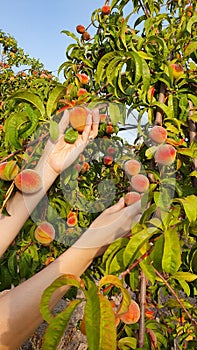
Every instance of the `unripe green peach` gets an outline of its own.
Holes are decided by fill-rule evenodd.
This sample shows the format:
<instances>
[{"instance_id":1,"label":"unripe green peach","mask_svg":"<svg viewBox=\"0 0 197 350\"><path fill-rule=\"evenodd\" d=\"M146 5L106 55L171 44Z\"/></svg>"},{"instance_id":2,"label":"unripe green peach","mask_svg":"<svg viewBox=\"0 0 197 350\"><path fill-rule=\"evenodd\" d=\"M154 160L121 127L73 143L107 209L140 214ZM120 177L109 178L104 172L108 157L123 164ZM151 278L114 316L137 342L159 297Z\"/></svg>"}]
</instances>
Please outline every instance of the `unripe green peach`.
<instances>
[{"instance_id":1,"label":"unripe green peach","mask_svg":"<svg viewBox=\"0 0 197 350\"><path fill-rule=\"evenodd\" d=\"M171 165L175 160L176 156L176 150L172 145L168 144L163 144L165 145L160 145L156 151L154 156L156 163L167 166Z\"/></svg>"},{"instance_id":2,"label":"unripe green peach","mask_svg":"<svg viewBox=\"0 0 197 350\"><path fill-rule=\"evenodd\" d=\"M139 200L140 200L141 196L138 192L132 191L134 192L129 192L125 195L124 202L125 200L125 205L127 205L128 206L133 204Z\"/></svg>"},{"instance_id":3,"label":"unripe green peach","mask_svg":"<svg viewBox=\"0 0 197 350\"><path fill-rule=\"evenodd\" d=\"M141 170L141 166L140 162L135 159L131 159L127 161L126 161L124 165L124 169L127 174L127 175L134 176L132 175L137 175L140 171Z\"/></svg>"},{"instance_id":4,"label":"unripe green peach","mask_svg":"<svg viewBox=\"0 0 197 350\"><path fill-rule=\"evenodd\" d=\"M55 236L55 230L53 226L53 225L46 221L43 221L43 222L39 224L34 233L35 239L40 243L43 245L47 246L48 245L54 240Z\"/></svg>"},{"instance_id":5,"label":"unripe green peach","mask_svg":"<svg viewBox=\"0 0 197 350\"><path fill-rule=\"evenodd\" d=\"M149 134L149 138L150 137L152 141L158 144L160 144L166 141L167 137L167 132L165 128L161 126L157 125L156 125L150 130Z\"/></svg>"},{"instance_id":6,"label":"unripe green peach","mask_svg":"<svg viewBox=\"0 0 197 350\"><path fill-rule=\"evenodd\" d=\"M134 190L138 192L142 193L148 190L149 186L149 181L147 177L145 175L141 174L137 174L137 175L132 176L131 181L131 185Z\"/></svg>"},{"instance_id":7,"label":"unripe green peach","mask_svg":"<svg viewBox=\"0 0 197 350\"><path fill-rule=\"evenodd\" d=\"M16 165L16 161L12 160L11 161L7 161L0 163L0 179L7 181L10 181L14 179L18 173L19 172L19 168L17 164Z\"/></svg>"},{"instance_id":8,"label":"unripe green peach","mask_svg":"<svg viewBox=\"0 0 197 350\"><path fill-rule=\"evenodd\" d=\"M40 190L42 186L42 181L40 176L37 171L36 171L32 169L24 169L26 170L22 170L15 178L14 181L15 185L21 192L29 194L34 193Z\"/></svg>"}]
</instances>

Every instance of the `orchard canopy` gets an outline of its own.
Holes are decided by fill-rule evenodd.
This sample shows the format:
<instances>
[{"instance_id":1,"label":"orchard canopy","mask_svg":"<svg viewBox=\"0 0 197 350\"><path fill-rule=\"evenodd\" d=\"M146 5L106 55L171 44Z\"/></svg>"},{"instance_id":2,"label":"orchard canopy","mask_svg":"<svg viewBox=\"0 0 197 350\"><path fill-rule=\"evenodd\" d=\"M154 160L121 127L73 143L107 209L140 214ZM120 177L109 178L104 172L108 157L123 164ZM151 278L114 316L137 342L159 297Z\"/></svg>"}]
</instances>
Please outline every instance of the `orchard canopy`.
<instances>
[{"instance_id":1,"label":"orchard canopy","mask_svg":"<svg viewBox=\"0 0 197 350\"><path fill-rule=\"evenodd\" d=\"M120 238L110 245L102 257L96 258L82 277L83 283L72 277L66 275L48 288L41 301L41 310L43 317L49 324L43 343L43 349L55 349L72 313L81 301L85 301L84 319L89 350L142 349L196 349L197 307L196 303L197 287L197 179L197 141L196 137L197 107L197 9L195 1L186 0L162 1L112 0L101 4L100 8L95 10L87 23L77 23L72 32L62 29L62 34L70 37L71 42L66 49L66 57L59 70L65 76L62 83L38 61L27 56L12 36L0 30L0 46L1 50L0 73L0 203L2 215L10 215L6 209L8 200L18 190L16 178L24 168L33 170L49 137L56 143L59 134L58 123L65 109L72 111L90 109L100 106L100 120L98 136L69 168L63 171L24 225L16 239L1 259L0 274L0 289L4 290L17 285L50 263L74 242L103 210L116 202L123 196L127 206L141 197L143 212L139 222L133 223L129 237ZM48 305L52 292L64 284L72 285L66 298L71 300L66 309L55 317L50 316ZM40 239L36 229L45 220L54 234L46 245ZM65 141L74 142L79 131L72 122L65 134ZM82 290L82 299L76 297L78 288Z\"/></svg>"}]
</instances>

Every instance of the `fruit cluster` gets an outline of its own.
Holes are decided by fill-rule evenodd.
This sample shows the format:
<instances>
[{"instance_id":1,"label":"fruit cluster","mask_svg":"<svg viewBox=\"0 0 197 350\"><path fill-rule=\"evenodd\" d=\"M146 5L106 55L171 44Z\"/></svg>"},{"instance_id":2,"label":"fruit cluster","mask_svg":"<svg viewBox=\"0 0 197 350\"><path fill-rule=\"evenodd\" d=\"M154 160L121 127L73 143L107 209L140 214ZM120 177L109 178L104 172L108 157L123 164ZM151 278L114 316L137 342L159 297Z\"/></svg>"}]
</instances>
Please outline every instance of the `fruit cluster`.
<instances>
[{"instance_id":1,"label":"fruit cluster","mask_svg":"<svg viewBox=\"0 0 197 350\"><path fill-rule=\"evenodd\" d=\"M161 126L157 125L156 125L149 131L149 136L151 140L155 145L156 143L157 148L155 153L154 156L156 163L161 165L168 166L172 164L175 160L176 156L176 149L171 145L164 142L167 141L167 132L165 128Z\"/></svg>"}]
</instances>

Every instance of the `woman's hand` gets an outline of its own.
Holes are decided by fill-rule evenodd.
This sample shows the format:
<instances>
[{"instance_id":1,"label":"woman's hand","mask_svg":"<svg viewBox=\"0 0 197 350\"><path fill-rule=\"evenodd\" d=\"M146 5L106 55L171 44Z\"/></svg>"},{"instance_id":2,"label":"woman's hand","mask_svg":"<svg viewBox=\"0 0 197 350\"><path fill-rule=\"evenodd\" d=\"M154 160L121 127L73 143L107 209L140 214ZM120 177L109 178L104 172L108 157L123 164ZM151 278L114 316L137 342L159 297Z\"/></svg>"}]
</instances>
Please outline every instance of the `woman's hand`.
<instances>
[{"instance_id":1,"label":"woman's hand","mask_svg":"<svg viewBox=\"0 0 197 350\"><path fill-rule=\"evenodd\" d=\"M141 204L141 200L125 208L124 199L125 198L121 198L116 204L111 207L107 209L100 215L96 218L84 234L74 243L73 247L84 248L93 248L97 247L100 248L108 245L117 239L123 237L127 235L131 232L131 228L134 223L138 222L141 216L141 210L142 212ZM99 253L101 252L98 248Z\"/></svg>"},{"instance_id":2,"label":"woman's hand","mask_svg":"<svg viewBox=\"0 0 197 350\"><path fill-rule=\"evenodd\" d=\"M59 136L58 140L54 143L51 139L49 139L44 150L44 153L40 160L43 167L45 161L55 173L60 174L63 170L67 168L76 160L80 153L82 153L88 143L90 139L94 139L97 136L99 123L99 110L100 109L96 108L91 111L86 109L88 114L85 128L82 134L79 134L77 139L74 144L67 143L64 139L64 135L65 131L68 126L69 122L69 110L65 111L59 124Z\"/></svg>"}]
</instances>

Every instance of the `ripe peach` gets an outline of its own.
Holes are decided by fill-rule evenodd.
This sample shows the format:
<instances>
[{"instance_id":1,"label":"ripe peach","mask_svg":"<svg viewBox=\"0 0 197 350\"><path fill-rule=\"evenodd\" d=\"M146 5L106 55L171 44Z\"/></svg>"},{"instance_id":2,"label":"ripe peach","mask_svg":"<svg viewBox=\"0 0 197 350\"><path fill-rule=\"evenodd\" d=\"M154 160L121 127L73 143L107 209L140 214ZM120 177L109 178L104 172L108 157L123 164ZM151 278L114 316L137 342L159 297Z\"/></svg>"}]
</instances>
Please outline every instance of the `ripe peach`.
<instances>
[{"instance_id":1,"label":"ripe peach","mask_svg":"<svg viewBox=\"0 0 197 350\"><path fill-rule=\"evenodd\" d=\"M79 132L83 132L86 124L87 112L85 108L81 106L75 106L74 108L69 111L69 120L72 127Z\"/></svg>"},{"instance_id":2,"label":"ripe peach","mask_svg":"<svg viewBox=\"0 0 197 350\"><path fill-rule=\"evenodd\" d=\"M76 226L78 221L76 213L73 213L73 215L67 216L67 225L70 227Z\"/></svg>"},{"instance_id":3,"label":"ripe peach","mask_svg":"<svg viewBox=\"0 0 197 350\"><path fill-rule=\"evenodd\" d=\"M109 15L111 11L111 7L108 5L104 5L101 10L103 15Z\"/></svg>"},{"instance_id":4,"label":"ripe peach","mask_svg":"<svg viewBox=\"0 0 197 350\"><path fill-rule=\"evenodd\" d=\"M140 309L138 304L133 300L131 300L131 302L129 306L129 308L127 312L120 315L119 316L121 321L122 321L126 324L132 324L137 323L140 317Z\"/></svg>"},{"instance_id":5,"label":"ripe peach","mask_svg":"<svg viewBox=\"0 0 197 350\"><path fill-rule=\"evenodd\" d=\"M138 175L134 175L131 179L131 185L134 190L141 193L146 191L149 187L149 181L147 177L145 175L141 174L136 174Z\"/></svg>"},{"instance_id":6,"label":"ripe peach","mask_svg":"<svg viewBox=\"0 0 197 350\"><path fill-rule=\"evenodd\" d=\"M46 261L45 262L45 266L47 266L56 259L53 257L47 257Z\"/></svg>"},{"instance_id":7,"label":"ripe peach","mask_svg":"<svg viewBox=\"0 0 197 350\"><path fill-rule=\"evenodd\" d=\"M113 157L109 155L105 155L107 156L104 156L103 161L104 165L111 165L113 162Z\"/></svg>"},{"instance_id":8,"label":"ripe peach","mask_svg":"<svg viewBox=\"0 0 197 350\"><path fill-rule=\"evenodd\" d=\"M46 246L48 245L54 240L55 236L55 230L53 226L53 225L46 221L43 221L36 229L34 233L35 239L40 243Z\"/></svg>"},{"instance_id":9,"label":"ripe peach","mask_svg":"<svg viewBox=\"0 0 197 350\"><path fill-rule=\"evenodd\" d=\"M87 93L87 90L83 88L80 88L77 93L78 98L79 97Z\"/></svg>"},{"instance_id":10,"label":"ripe peach","mask_svg":"<svg viewBox=\"0 0 197 350\"><path fill-rule=\"evenodd\" d=\"M7 181L10 181L14 179L18 173L19 172L19 168L15 161L13 160L9 161L0 163L0 179Z\"/></svg>"},{"instance_id":11,"label":"ripe peach","mask_svg":"<svg viewBox=\"0 0 197 350\"><path fill-rule=\"evenodd\" d=\"M108 122L110 123L106 126L106 130L105 130L107 134L112 134L114 132L114 128L111 122Z\"/></svg>"},{"instance_id":12,"label":"ripe peach","mask_svg":"<svg viewBox=\"0 0 197 350\"><path fill-rule=\"evenodd\" d=\"M106 151L108 153L106 154L112 155L116 153L116 150L113 146L109 146Z\"/></svg>"},{"instance_id":13,"label":"ripe peach","mask_svg":"<svg viewBox=\"0 0 197 350\"><path fill-rule=\"evenodd\" d=\"M77 162L74 166L74 167L79 173L81 171L82 167L82 165L78 163Z\"/></svg>"},{"instance_id":14,"label":"ripe peach","mask_svg":"<svg viewBox=\"0 0 197 350\"><path fill-rule=\"evenodd\" d=\"M106 121L106 114L100 114L100 121L101 123L105 123Z\"/></svg>"},{"instance_id":15,"label":"ripe peach","mask_svg":"<svg viewBox=\"0 0 197 350\"><path fill-rule=\"evenodd\" d=\"M126 161L124 165L124 169L127 174L131 176L136 175L140 172L141 168L141 166L140 162L134 159L129 159L131 160Z\"/></svg>"},{"instance_id":16,"label":"ripe peach","mask_svg":"<svg viewBox=\"0 0 197 350\"><path fill-rule=\"evenodd\" d=\"M81 173L83 174L87 172L90 168L90 167L89 163L85 162L83 162L81 169Z\"/></svg>"},{"instance_id":17,"label":"ripe peach","mask_svg":"<svg viewBox=\"0 0 197 350\"><path fill-rule=\"evenodd\" d=\"M78 25L76 26L76 30L79 34L83 34L85 31L85 27L82 25Z\"/></svg>"},{"instance_id":18,"label":"ripe peach","mask_svg":"<svg viewBox=\"0 0 197 350\"><path fill-rule=\"evenodd\" d=\"M82 39L86 41L88 41L90 39L90 35L86 30L82 35Z\"/></svg>"},{"instance_id":19,"label":"ripe peach","mask_svg":"<svg viewBox=\"0 0 197 350\"><path fill-rule=\"evenodd\" d=\"M173 63L169 66L171 66L174 79L178 79L179 78L184 74L184 70L182 65L174 63Z\"/></svg>"},{"instance_id":20,"label":"ripe peach","mask_svg":"<svg viewBox=\"0 0 197 350\"><path fill-rule=\"evenodd\" d=\"M84 73L79 73L75 75L78 77L78 78L81 84L87 84L89 81L89 77Z\"/></svg>"},{"instance_id":21,"label":"ripe peach","mask_svg":"<svg viewBox=\"0 0 197 350\"><path fill-rule=\"evenodd\" d=\"M154 158L155 156L155 161L159 164L167 166L172 164L174 161L176 157L176 150L172 145L168 144L163 144L165 145L160 145L155 153Z\"/></svg>"},{"instance_id":22,"label":"ripe peach","mask_svg":"<svg viewBox=\"0 0 197 350\"><path fill-rule=\"evenodd\" d=\"M152 141L158 144L160 144L166 141L167 137L167 132L165 128L161 126L157 125L156 125L150 130L149 134L149 138L150 137Z\"/></svg>"},{"instance_id":23,"label":"ripe peach","mask_svg":"<svg viewBox=\"0 0 197 350\"><path fill-rule=\"evenodd\" d=\"M138 201L141 197L141 196L138 192L134 192L134 191L132 192L128 192L125 196L124 201L125 199L125 205L127 205L128 206L133 204Z\"/></svg>"},{"instance_id":24,"label":"ripe peach","mask_svg":"<svg viewBox=\"0 0 197 350\"><path fill-rule=\"evenodd\" d=\"M154 86L150 86L147 93L148 98L149 102L151 102L155 92L155 90Z\"/></svg>"},{"instance_id":25,"label":"ripe peach","mask_svg":"<svg viewBox=\"0 0 197 350\"><path fill-rule=\"evenodd\" d=\"M24 170L23 170L15 177L14 182L16 187L21 191L28 194L34 193L40 190L42 185L42 181L40 176L37 172L37 171L30 169L26 169Z\"/></svg>"}]
</instances>

